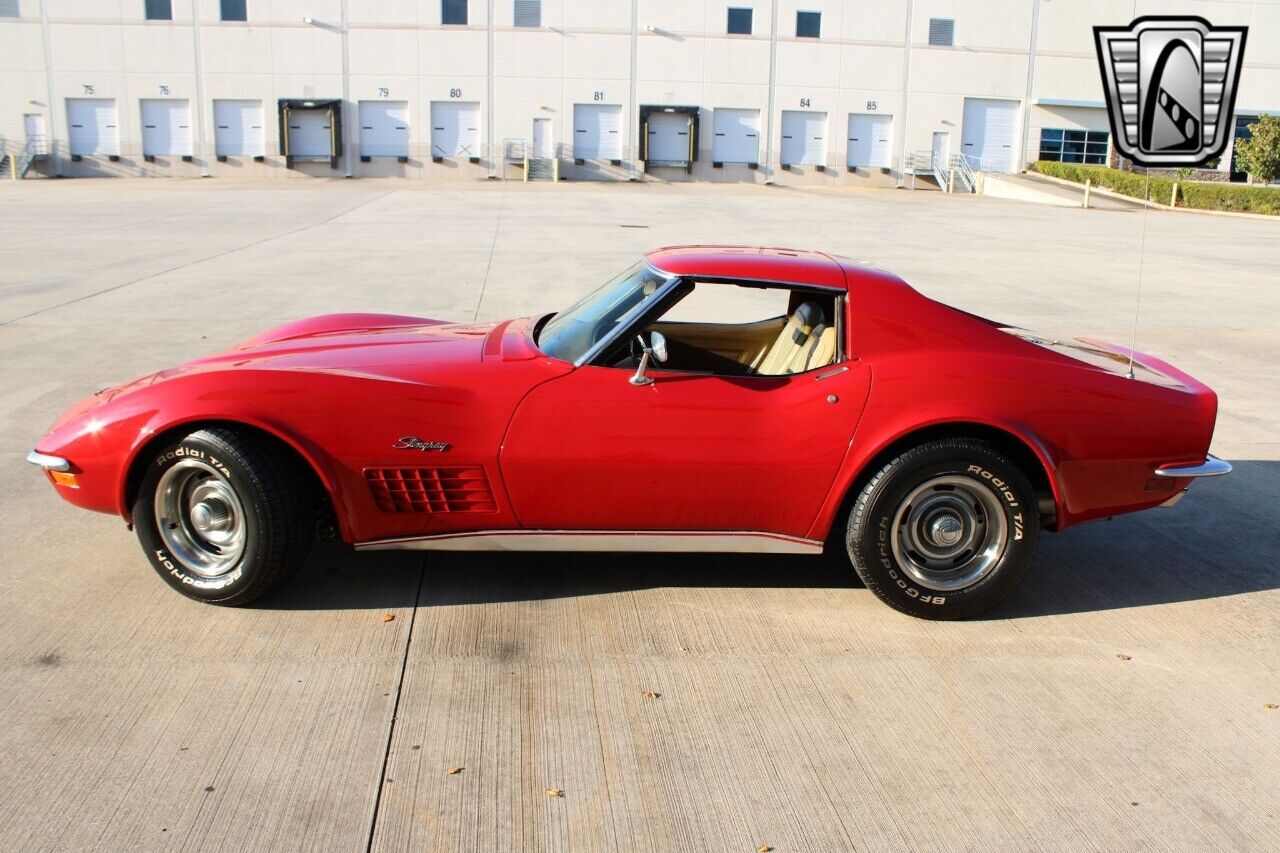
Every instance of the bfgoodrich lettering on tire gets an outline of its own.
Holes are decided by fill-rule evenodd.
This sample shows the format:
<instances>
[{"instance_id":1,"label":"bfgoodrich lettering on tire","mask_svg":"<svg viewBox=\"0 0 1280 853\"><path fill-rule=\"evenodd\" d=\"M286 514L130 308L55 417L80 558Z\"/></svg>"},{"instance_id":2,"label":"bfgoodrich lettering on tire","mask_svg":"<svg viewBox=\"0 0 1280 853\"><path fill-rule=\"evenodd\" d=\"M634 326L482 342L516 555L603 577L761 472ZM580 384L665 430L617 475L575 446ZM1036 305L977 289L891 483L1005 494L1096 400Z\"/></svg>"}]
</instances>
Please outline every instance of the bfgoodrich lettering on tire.
<instances>
[{"instance_id":1,"label":"bfgoodrich lettering on tire","mask_svg":"<svg viewBox=\"0 0 1280 853\"><path fill-rule=\"evenodd\" d=\"M315 495L297 459L257 435L224 428L202 429L160 449L148 461L132 510L138 539L156 571L175 589L192 599L223 605L243 605L259 597L289 577L305 560L313 535Z\"/></svg>"},{"instance_id":2,"label":"bfgoodrich lettering on tire","mask_svg":"<svg viewBox=\"0 0 1280 853\"><path fill-rule=\"evenodd\" d=\"M888 605L911 615L933 619L953 619L972 615L994 606L1014 588L1025 572L1034 553L1039 527L1038 503L1026 475L988 443L969 439L945 439L925 444L902 453L874 474L859 494L849 516L845 544L856 571L866 586Z\"/></svg>"}]
</instances>

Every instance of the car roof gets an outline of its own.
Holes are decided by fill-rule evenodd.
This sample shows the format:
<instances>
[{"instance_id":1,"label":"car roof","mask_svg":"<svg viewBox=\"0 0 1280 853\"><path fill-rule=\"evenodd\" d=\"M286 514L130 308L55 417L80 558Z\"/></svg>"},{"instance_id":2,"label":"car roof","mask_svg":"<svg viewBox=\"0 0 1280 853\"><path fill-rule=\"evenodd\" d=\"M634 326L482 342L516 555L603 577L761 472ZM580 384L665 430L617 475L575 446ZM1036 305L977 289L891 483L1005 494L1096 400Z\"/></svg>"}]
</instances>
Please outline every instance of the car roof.
<instances>
[{"instance_id":1,"label":"car roof","mask_svg":"<svg viewBox=\"0 0 1280 853\"><path fill-rule=\"evenodd\" d=\"M659 248L645 253L650 265L664 272L683 276L775 282L841 289L848 289L850 277L847 273L855 273L867 269L855 261L836 257L820 252L776 247L691 245Z\"/></svg>"}]
</instances>

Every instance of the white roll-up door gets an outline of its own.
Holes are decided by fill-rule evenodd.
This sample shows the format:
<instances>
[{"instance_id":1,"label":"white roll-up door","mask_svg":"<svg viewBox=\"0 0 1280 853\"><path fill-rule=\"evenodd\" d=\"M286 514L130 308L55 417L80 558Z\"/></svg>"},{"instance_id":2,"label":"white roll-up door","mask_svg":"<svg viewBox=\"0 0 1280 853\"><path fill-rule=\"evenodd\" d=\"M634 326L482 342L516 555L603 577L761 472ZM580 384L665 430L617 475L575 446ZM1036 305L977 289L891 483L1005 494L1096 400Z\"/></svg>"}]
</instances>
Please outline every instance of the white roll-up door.
<instances>
[{"instance_id":1,"label":"white roll-up door","mask_svg":"<svg viewBox=\"0 0 1280 853\"><path fill-rule=\"evenodd\" d=\"M217 156L263 156L265 152L264 115L262 100L214 100L215 150Z\"/></svg>"},{"instance_id":2,"label":"white roll-up door","mask_svg":"<svg viewBox=\"0 0 1280 853\"><path fill-rule=\"evenodd\" d=\"M849 119L849 127L847 143L847 165L851 167L890 168L892 164L892 116L885 114L850 114Z\"/></svg>"},{"instance_id":3,"label":"white roll-up door","mask_svg":"<svg viewBox=\"0 0 1280 853\"><path fill-rule=\"evenodd\" d=\"M359 101L360 138L360 154L364 156L409 156L408 103L401 101Z\"/></svg>"},{"instance_id":4,"label":"white roll-up door","mask_svg":"<svg viewBox=\"0 0 1280 853\"><path fill-rule=\"evenodd\" d=\"M480 132L480 107L478 102L432 101L431 106L431 134L432 156L443 157L464 157L469 158L482 156Z\"/></svg>"},{"instance_id":5,"label":"white roll-up door","mask_svg":"<svg viewBox=\"0 0 1280 853\"><path fill-rule=\"evenodd\" d=\"M143 155L188 156L192 154L192 138L189 102L184 99L141 99L141 108Z\"/></svg>"},{"instance_id":6,"label":"white roll-up door","mask_svg":"<svg viewBox=\"0 0 1280 853\"><path fill-rule=\"evenodd\" d=\"M996 172L1013 172L1017 169L1016 143L1018 132L1018 101L966 98L964 104L964 114L962 132L962 153L966 155L975 169Z\"/></svg>"},{"instance_id":7,"label":"white roll-up door","mask_svg":"<svg viewBox=\"0 0 1280 853\"><path fill-rule=\"evenodd\" d=\"M827 116L826 112L783 110L782 117L781 162L785 165L826 165L827 137Z\"/></svg>"},{"instance_id":8,"label":"white roll-up door","mask_svg":"<svg viewBox=\"0 0 1280 853\"><path fill-rule=\"evenodd\" d=\"M651 113L648 118L648 143L646 161L652 163L686 163L690 161L690 148L691 118L685 113Z\"/></svg>"},{"instance_id":9,"label":"white roll-up door","mask_svg":"<svg viewBox=\"0 0 1280 853\"><path fill-rule=\"evenodd\" d=\"M726 108L715 108L714 113L713 161L723 163L759 163L759 151L760 110L756 109Z\"/></svg>"},{"instance_id":10,"label":"white roll-up door","mask_svg":"<svg viewBox=\"0 0 1280 853\"><path fill-rule=\"evenodd\" d=\"M330 113L328 109L290 109L288 124L288 154L297 157L332 157L332 131L330 121Z\"/></svg>"},{"instance_id":11,"label":"white roll-up door","mask_svg":"<svg viewBox=\"0 0 1280 853\"><path fill-rule=\"evenodd\" d=\"M119 140L118 121L114 99L68 98L67 102L69 150L72 155L119 155Z\"/></svg>"},{"instance_id":12,"label":"white roll-up door","mask_svg":"<svg viewBox=\"0 0 1280 853\"><path fill-rule=\"evenodd\" d=\"M622 160L622 109L620 105L608 104L574 104L574 136L573 149L575 159Z\"/></svg>"}]
</instances>

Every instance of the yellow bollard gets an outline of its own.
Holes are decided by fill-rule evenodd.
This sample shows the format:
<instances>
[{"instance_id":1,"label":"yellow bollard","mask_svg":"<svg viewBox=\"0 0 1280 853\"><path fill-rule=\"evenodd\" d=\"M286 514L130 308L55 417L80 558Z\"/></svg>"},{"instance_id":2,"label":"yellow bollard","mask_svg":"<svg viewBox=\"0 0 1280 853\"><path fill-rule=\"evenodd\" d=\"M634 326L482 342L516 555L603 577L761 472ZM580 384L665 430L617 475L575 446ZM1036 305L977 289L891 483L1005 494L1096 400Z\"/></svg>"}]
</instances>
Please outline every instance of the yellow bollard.
<instances>
[{"instance_id":1,"label":"yellow bollard","mask_svg":"<svg viewBox=\"0 0 1280 853\"><path fill-rule=\"evenodd\" d=\"M1089 205L1091 189L1091 179L1086 179L1084 191L1084 195L1083 208L1088 209Z\"/></svg>"},{"instance_id":2,"label":"yellow bollard","mask_svg":"<svg viewBox=\"0 0 1280 853\"><path fill-rule=\"evenodd\" d=\"M1176 201L1178 193L1179 185L1176 181L1173 185L1171 193L1170 207L1176 207Z\"/></svg>"}]
</instances>

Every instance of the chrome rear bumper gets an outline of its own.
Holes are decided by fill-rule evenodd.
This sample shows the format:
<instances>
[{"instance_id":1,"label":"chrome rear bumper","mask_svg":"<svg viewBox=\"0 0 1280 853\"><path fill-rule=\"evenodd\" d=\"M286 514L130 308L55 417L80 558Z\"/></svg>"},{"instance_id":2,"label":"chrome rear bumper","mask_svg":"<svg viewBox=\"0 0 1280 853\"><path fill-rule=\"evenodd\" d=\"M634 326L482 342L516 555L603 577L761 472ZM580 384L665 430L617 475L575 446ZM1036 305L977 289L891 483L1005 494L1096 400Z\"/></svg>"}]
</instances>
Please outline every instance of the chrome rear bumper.
<instances>
[{"instance_id":1,"label":"chrome rear bumper","mask_svg":"<svg viewBox=\"0 0 1280 853\"><path fill-rule=\"evenodd\" d=\"M1220 476L1232 472L1232 466L1227 462L1211 455L1207 455L1206 462L1196 465L1163 466L1155 469L1154 474L1159 477L1176 478L1190 478Z\"/></svg>"},{"instance_id":2,"label":"chrome rear bumper","mask_svg":"<svg viewBox=\"0 0 1280 853\"><path fill-rule=\"evenodd\" d=\"M43 454L33 450L27 455L26 460L30 463L47 470L63 472L69 472L72 466L70 462L64 458Z\"/></svg>"}]
</instances>

